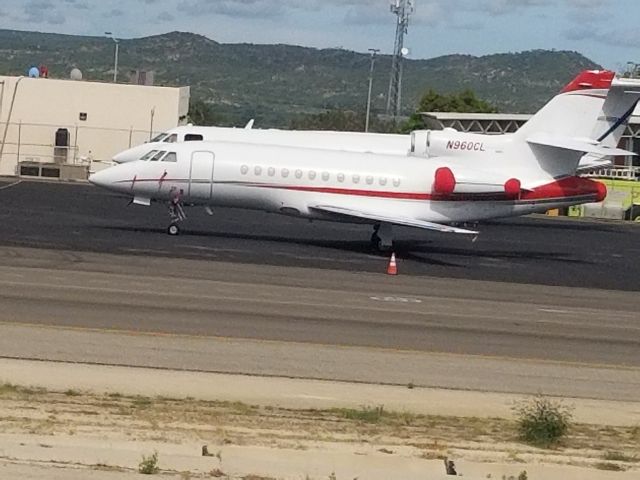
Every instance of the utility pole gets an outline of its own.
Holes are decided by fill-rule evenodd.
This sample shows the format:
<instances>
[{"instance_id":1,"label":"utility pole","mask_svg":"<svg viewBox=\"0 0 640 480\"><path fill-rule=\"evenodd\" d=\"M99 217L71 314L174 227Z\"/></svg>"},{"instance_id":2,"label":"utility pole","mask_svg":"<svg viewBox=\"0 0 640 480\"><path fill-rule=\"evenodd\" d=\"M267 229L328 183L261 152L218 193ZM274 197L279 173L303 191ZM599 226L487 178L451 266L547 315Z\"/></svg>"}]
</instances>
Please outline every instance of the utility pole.
<instances>
[{"instance_id":1,"label":"utility pole","mask_svg":"<svg viewBox=\"0 0 640 480\"><path fill-rule=\"evenodd\" d=\"M375 60L376 55L380 52L380 49L371 49L370 47L369 52L371 52L371 59L369 81L367 106L366 115L365 132L369 131L370 120L371 100L372 94L373 76L374 72Z\"/></svg>"},{"instance_id":2,"label":"utility pole","mask_svg":"<svg viewBox=\"0 0 640 480\"><path fill-rule=\"evenodd\" d=\"M106 35L113 40L115 44L114 65L114 72L113 83L117 83L118 73L119 48L119 40L114 37L112 33L113 32L105 32L105 36Z\"/></svg>"},{"instance_id":3,"label":"utility pole","mask_svg":"<svg viewBox=\"0 0 640 480\"><path fill-rule=\"evenodd\" d=\"M397 18L397 22L394 52L392 60L391 76L387 101L387 114L396 118L400 115L403 66L403 59L409 52L404 46L404 38L408 31L409 20L411 15L415 12L415 0L392 0L391 11Z\"/></svg>"}]
</instances>

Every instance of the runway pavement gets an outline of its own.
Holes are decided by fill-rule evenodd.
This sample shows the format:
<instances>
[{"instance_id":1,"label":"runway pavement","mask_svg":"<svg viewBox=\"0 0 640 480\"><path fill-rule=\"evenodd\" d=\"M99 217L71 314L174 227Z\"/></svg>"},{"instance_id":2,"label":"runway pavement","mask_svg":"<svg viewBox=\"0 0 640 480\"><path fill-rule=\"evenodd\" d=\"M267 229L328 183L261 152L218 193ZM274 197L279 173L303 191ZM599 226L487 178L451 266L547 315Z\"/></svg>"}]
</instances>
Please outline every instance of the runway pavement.
<instances>
[{"instance_id":1,"label":"runway pavement","mask_svg":"<svg viewBox=\"0 0 640 480\"><path fill-rule=\"evenodd\" d=\"M628 400L640 398L640 300L637 283L640 230L634 225L526 219L486 225L476 245L461 239L399 229L400 277L384 276L386 258L368 251L366 227L304 221L222 208L212 217L196 212L185 227L192 232L174 239L164 234L165 212L160 208L126 207L126 201L84 185L25 183L0 191L3 203L0 242L0 354L5 357L351 381L529 393L544 391L569 396Z\"/></svg>"},{"instance_id":2,"label":"runway pavement","mask_svg":"<svg viewBox=\"0 0 640 480\"><path fill-rule=\"evenodd\" d=\"M173 239L164 233L168 219L164 206L155 204L151 207L127 206L127 200L87 185L24 182L16 186L0 191L2 231L0 235L0 246L15 246L158 256L253 264L330 269L359 272L383 272L386 260L369 248L370 226L307 221L270 214L232 209L217 209L211 218L201 209L188 209L189 220L183 225L185 234ZM402 275L473 279L517 283L571 286L637 291L640 266L640 226L627 224L523 218L479 225L481 235L475 244L465 237L433 233L405 228L396 228L396 251L401 261L400 270Z\"/></svg>"}]
</instances>

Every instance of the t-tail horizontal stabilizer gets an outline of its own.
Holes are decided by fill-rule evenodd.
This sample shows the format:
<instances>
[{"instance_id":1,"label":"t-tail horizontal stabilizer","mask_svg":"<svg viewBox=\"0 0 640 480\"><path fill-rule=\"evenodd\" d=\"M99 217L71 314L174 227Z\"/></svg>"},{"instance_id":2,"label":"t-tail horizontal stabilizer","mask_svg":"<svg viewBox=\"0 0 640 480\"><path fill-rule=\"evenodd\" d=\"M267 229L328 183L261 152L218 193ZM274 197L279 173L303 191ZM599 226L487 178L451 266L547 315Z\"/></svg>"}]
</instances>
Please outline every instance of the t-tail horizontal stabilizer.
<instances>
[{"instance_id":1,"label":"t-tail horizontal stabilizer","mask_svg":"<svg viewBox=\"0 0 640 480\"><path fill-rule=\"evenodd\" d=\"M539 132L528 137L526 141L530 144L538 145L573 151L580 152L602 156L632 156L636 153L625 150L611 147L601 144L589 139L573 138L560 136L556 136L547 133Z\"/></svg>"},{"instance_id":2,"label":"t-tail horizontal stabilizer","mask_svg":"<svg viewBox=\"0 0 640 480\"><path fill-rule=\"evenodd\" d=\"M386 223L423 229L445 233L453 233L477 236L479 232L459 228L421 220L403 217L388 217L381 215L364 212L333 206L320 205L310 207L311 209L327 213L333 214L376 222Z\"/></svg>"}]
</instances>

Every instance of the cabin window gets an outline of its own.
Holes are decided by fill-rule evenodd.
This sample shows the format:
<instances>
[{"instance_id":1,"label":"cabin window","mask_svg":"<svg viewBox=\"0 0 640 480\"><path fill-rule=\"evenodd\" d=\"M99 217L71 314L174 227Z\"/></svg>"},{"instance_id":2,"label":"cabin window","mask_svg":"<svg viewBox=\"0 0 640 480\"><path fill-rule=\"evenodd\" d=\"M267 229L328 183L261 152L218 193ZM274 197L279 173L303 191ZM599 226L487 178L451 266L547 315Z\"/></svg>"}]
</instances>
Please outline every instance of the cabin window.
<instances>
[{"instance_id":1,"label":"cabin window","mask_svg":"<svg viewBox=\"0 0 640 480\"><path fill-rule=\"evenodd\" d=\"M401 180L399 178L395 178L394 180L393 178L393 184L395 187L399 187L401 183Z\"/></svg>"},{"instance_id":2,"label":"cabin window","mask_svg":"<svg viewBox=\"0 0 640 480\"><path fill-rule=\"evenodd\" d=\"M316 172L314 171L309 171L308 176L309 179L311 180L315 180L316 176Z\"/></svg>"},{"instance_id":3,"label":"cabin window","mask_svg":"<svg viewBox=\"0 0 640 480\"><path fill-rule=\"evenodd\" d=\"M242 165L241 168L241 174L246 175L249 171L249 167L246 165Z\"/></svg>"},{"instance_id":4,"label":"cabin window","mask_svg":"<svg viewBox=\"0 0 640 480\"><path fill-rule=\"evenodd\" d=\"M295 176L297 179L301 179L303 175L303 174L302 170L296 170L295 175Z\"/></svg>"},{"instance_id":5,"label":"cabin window","mask_svg":"<svg viewBox=\"0 0 640 480\"><path fill-rule=\"evenodd\" d=\"M374 180L373 176L367 176L366 178L366 182L368 185L372 185L374 181Z\"/></svg>"},{"instance_id":6,"label":"cabin window","mask_svg":"<svg viewBox=\"0 0 640 480\"><path fill-rule=\"evenodd\" d=\"M281 174L283 178L287 178L289 175L289 170L285 168L284 167L281 171Z\"/></svg>"},{"instance_id":7,"label":"cabin window","mask_svg":"<svg viewBox=\"0 0 640 480\"><path fill-rule=\"evenodd\" d=\"M254 169L254 173L256 176L260 176L262 173L262 167L258 166L257 165Z\"/></svg>"},{"instance_id":8,"label":"cabin window","mask_svg":"<svg viewBox=\"0 0 640 480\"><path fill-rule=\"evenodd\" d=\"M164 140L164 139L167 135L167 133L162 133L158 135L150 140L150 143L160 142Z\"/></svg>"},{"instance_id":9,"label":"cabin window","mask_svg":"<svg viewBox=\"0 0 640 480\"><path fill-rule=\"evenodd\" d=\"M360 181L360 176L358 175L353 175L352 179L353 183L358 184Z\"/></svg>"},{"instance_id":10,"label":"cabin window","mask_svg":"<svg viewBox=\"0 0 640 480\"><path fill-rule=\"evenodd\" d=\"M327 172L323 172L322 175L322 180L325 181L329 181L330 178L330 174Z\"/></svg>"},{"instance_id":11,"label":"cabin window","mask_svg":"<svg viewBox=\"0 0 640 480\"><path fill-rule=\"evenodd\" d=\"M185 142L196 141L203 141L204 139L203 135L199 134L186 134L184 140Z\"/></svg>"},{"instance_id":12,"label":"cabin window","mask_svg":"<svg viewBox=\"0 0 640 480\"><path fill-rule=\"evenodd\" d=\"M276 172L275 168L271 167L269 168L268 169L268 174L271 178L272 177L274 176Z\"/></svg>"},{"instance_id":13,"label":"cabin window","mask_svg":"<svg viewBox=\"0 0 640 480\"><path fill-rule=\"evenodd\" d=\"M149 152L139 159L142 161L147 161L158 153L158 150L153 150Z\"/></svg>"},{"instance_id":14,"label":"cabin window","mask_svg":"<svg viewBox=\"0 0 640 480\"><path fill-rule=\"evenodd\" d=\"M340 183L344 182L345 178L345 175L341 173L337 175L337 179Z\"/></svg>"},{"instance_id":15,"label":"cabin window","mask_svg":"<svg viewBox=\"0 0 640 480\"><path fill-rule=\"evenodd\" d=\"M177 162L177 154L174 152L170 152L161 160L164 162L170 162L174 163Z\"/></svg>"},{"instance_id":16,"label":"cabin window","mask_svg":"<svg viewBox=\"0 0 640 480\"><path fill-rule=\"evenodd\" d=\"M387 178L383 177L382 176L379 180L379 184L382 186L386 186L387 182Z\"/></svg>"},{"instance_id":17,"label":"cabin window","mask_svg":"<svg viewBox=\"0 0 640 480\"><path fill-rule=\"evenodd\" d=\"M158 161L168 152L164 151L159 151L159 152L154 155L154 156L150 158L150 161Z\"/></svg>"}]
</instances>

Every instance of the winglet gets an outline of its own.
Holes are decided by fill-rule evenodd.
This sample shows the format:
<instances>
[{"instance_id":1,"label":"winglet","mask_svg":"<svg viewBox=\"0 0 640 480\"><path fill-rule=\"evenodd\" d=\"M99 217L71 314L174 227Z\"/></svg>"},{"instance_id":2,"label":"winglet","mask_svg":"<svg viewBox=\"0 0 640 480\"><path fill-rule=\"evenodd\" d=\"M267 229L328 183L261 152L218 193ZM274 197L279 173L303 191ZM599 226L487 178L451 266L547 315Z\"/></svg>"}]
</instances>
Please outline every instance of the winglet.
<instances>
[{"instance_id":1,"label":"winglet","mask_svg":"<svg viewBox=\"0 0 640 480\"><path fill-rule=\"evenodd\" d=\"M245 126L244 129L246 130L250 130L252 129L254 125L255 119L251 119Z\"/></svg>"}]
</instances>

